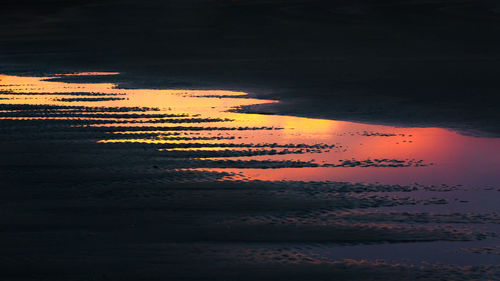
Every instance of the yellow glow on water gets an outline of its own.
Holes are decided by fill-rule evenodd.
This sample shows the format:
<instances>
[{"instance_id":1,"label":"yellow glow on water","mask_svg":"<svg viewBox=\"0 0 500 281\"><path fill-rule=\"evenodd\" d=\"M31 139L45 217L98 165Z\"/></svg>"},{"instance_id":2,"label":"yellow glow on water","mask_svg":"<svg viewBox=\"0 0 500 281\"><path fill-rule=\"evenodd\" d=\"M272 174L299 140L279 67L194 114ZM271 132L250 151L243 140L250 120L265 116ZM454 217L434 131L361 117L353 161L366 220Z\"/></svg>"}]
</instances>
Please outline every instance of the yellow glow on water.
<instances>
[{"instance_id":1,"label":"yellow glow on water","mask_svg":"<svg viewBox=\"0 0 500 281\"><path fill-rule=\"evenodd\" d=\"M72 83L60 82L52 80L58 78L57 76L41 77L12 76L10 75L0 75L0 89L14 93L70 93L79 92L92 94L92 93L115 94L146 94L149 96L155 94L193 95L201 96L205 95L228 96L243 96L247 94L243 92L239 92L220 90L180 90L136 89L124 89L118 88L116 84L112 83ZM78 76L91 75L93 74L80 73L72 74Z\"/></svg>"},{"instance_id":2,"label":"yellow glow on water","mask_svg":"<svg viewBox=\"0 0 500 281\"><path fill-rule=\"evenodd\" d=\"M87 72L40 77L24 77L0 74L0 105L53 106L45 109L4 108L0 112L0 120L34 121L39 120L68 122L67 126L100 127L110 132L97 143L135 143L154 146L162 156L168 156L168 152L188 152L185 157L201 160L237 161L241 168L205 168L211 171L224 171L234 173L248 179L275 180L291 179L296 180L329 180L398 182L404 180L434 181L443 180L454 181L495 180L487 175L500 165L500 143L498 139L487 139L462 136L447 130L435 128L404 128L289 116L238 113L233 110L249 105L274 103L278 101L247 98L244 92L217 90L122 89L113 83L67 83L53 79L64 76L115 75L119 73ZM394 169L392 160L402 161L404 167Z\"/></svg>"}]
</instances>

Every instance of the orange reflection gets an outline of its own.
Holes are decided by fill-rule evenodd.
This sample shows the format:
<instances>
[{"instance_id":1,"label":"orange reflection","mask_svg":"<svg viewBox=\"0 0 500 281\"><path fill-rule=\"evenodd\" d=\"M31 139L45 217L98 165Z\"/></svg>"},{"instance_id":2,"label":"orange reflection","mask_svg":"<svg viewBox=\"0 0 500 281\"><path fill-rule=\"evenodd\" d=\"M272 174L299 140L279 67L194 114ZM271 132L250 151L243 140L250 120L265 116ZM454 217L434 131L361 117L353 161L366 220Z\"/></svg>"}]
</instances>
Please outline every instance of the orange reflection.
<instances>
[{"instance_id":1,"label":"orange reflection","mask_svg":"<svg viewBox=\"0 0 500 281\"><path fill-rule=\"evenodd\" d=\"M112 83L65 83L53 79L64 76L115 75L119 73L97 72L87 72L41 77L25 77L0 75L0 105L45 106L40 109L19 107L2 108L0 119L17 120L53 120L68 121L70 126L104 127L109 131L108 137L97 142L102 143L141 143L155 146L161 155L208 161L205 168L202 163L192 169L233 172L243 179L278 180L324 180L399 183L461 183L496 184L500 178L496 171L500 164L500 139L467 137L444 129L434 128L406 128L287 116L237 113L230 111L243 106L278 102L271 100L245 98L246 93L220 90L123 89ZM237 169L225 163L237 163Z\"/></svg>"}]
</instances>

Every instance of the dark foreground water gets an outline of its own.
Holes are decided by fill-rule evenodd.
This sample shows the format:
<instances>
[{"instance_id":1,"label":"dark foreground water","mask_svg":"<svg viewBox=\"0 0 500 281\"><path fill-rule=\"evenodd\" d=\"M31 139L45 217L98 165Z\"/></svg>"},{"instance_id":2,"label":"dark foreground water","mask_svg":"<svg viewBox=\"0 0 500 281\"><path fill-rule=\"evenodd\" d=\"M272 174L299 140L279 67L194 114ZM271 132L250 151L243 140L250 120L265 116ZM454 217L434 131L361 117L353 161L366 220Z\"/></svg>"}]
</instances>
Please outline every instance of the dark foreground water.
<instances>
[{"instance_id":1,"label":"dark foreground water","mask_svg":"<svg viewBox=\"0 0 500 281\"><path fill-rule=\"evenodd\" d=\"M457 279L499 279L500 245L497 236L500 229L500 139L468 136L440 128L408 128L278 115L248 114L245 106L279 102L250 98L243 92L205 90L124 89L113 83L99 83L95 79L119 74L97 72L53 75L46 77L27 77L0 75L0 138L4 157L1 163L4 186L3 242L9 255L2 259L8 276L14 279L44 278L105 279L111 276L123 278L124 271L135 269L138 275L126 275L133 279L185 278L190 279L217 278L244 279L238 274L252 272L248 278L345 279ZM227 265L234 270L222 270ZM72 83L63 82L71 77Z\"/></svg>"}]
</instances>

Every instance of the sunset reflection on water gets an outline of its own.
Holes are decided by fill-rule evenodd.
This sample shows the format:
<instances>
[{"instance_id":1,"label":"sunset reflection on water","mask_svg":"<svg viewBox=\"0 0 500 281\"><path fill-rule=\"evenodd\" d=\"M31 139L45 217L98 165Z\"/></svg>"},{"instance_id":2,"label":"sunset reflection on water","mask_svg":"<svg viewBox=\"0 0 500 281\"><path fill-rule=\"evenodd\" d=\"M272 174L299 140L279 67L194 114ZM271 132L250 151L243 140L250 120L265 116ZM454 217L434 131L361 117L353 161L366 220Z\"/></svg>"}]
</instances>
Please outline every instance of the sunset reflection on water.
<instances>
[{"instance_id":1,"label":"sunset reflection on water","mask_svg":"<svg viewBox=\"0 0 500 281\"><path fill-rule=\"evenodd\" d=\"M55 79L67 76L110 75L118 74L97 72L43 77L28 77L0 75L0 105L46 105L55 107L51 109L33 110L3 108L0 119L17 120L74 120L79 122L67 126L80 126L109 128L108 138L96 140L100 143L142 143L157 146L159 156L193 159L209 163L187 169L231 172L232 176L225 179L252 180L280 180L374 182L393 184L409 184L413 183L434 184L496 185L499 179L498 170L500 166L500 140L496 138L485 138L465 136L449 130L437 128L407 128L288 116L255 114L238 112L243 106L278 102L245 97L247 93L218 90L188 90L124 89L113 83L98 83L62 82Z\"/></svg>"}]
</instances>

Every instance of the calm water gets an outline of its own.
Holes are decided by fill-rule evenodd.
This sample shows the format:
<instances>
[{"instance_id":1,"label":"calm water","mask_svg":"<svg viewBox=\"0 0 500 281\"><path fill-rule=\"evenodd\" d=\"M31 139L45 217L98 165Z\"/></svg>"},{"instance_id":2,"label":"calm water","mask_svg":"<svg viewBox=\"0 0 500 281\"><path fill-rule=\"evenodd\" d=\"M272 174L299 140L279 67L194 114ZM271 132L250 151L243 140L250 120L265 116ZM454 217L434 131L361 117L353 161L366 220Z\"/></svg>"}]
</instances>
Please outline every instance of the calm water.
<instances>
[{"instance_id":1,"label":"calm water","mask_svg":"<svg viewBox=\"0 0 500 281\"><path fill-rule=\"evenodd\" d=\"M157 145L159 154L167 157L177 151L176 157L195 159L209 163L208 167L192 167L198 169L231 172L226 179L261 180L342 181L393 184L442 184L481 187L497 187L500 179L500 139L464 136L449 130L438 128L406 128L287 116L238 113L234 111L248 105L279 102L249 98L242 92L207 90L120 89L114 83L65 83L52 79L65 76L114 75L118 73L79 73L45 77L25 77L0 75L1 104L56 105L52 111L33 111L27 114L13 110L4 110L1 119L33 119L76 120L83 122L83 126L97 126L110 128L109 138L97 140L102 143L145 143ZM79 110L83 106L93 110Z\"/></svg>"},{"instance_id":2,"label":"calm water","mask_svg":"<svg viewBox=\"0 0 500 281\"><path fill-rule=\"evenodd\" d=\"M100 146L147 147L148 156L154 155L154 160L166 163L166 170L196 170L217 172L217 179L228 181L263 180L277 182L294 193L296 202L317 196L328 199L345 198L346 208L298 210L298 216L286 212L225 214L258 225L292 224L317 225L339 224L349 228L361 224L386 230L394 228L418 235L418 229L427 227L462 232L500 233L498 221L500 181L500 139L465 136L443 128L407 128L288 116L251 114L244 113L244 106L279 102L249 98L245 92L198 90L123 89L112 83L88 83L93 76L109 75L110 80L119 73L94 73L90 72L42 77L25 77L0 75L0 119L14 120L14 130L19 122L27 122L37 132L32 136L26 135L26 144L30 144L30 137L41 138L64 142L91 142ZM484 248L498 249L498 239L489 234L486 240L445 241L406 243L383 243L371 245L343 246L338 244L304 245L297 243L290 246L303 255L321 256L321 260L337 260L346 258L375 260L381 258L392 262L417 264L422 261L472 265L494 264L499 262L496 250L488 254L473 253ZM335 192L320 188L308 197L302 197L302 189L294 189L293 185L306 188L319 184L339 182L418 186L410 192L400 192L399 188L388 188L386 192L374 192L369 189L356 193ZM238 254L247 250L253 253L255 248L282 253L283 244L262 245L250 243L234 246ZM66 83L56 78L71 78L74 82ZM366 206L349 206L348 202L358 202ZM136 165L130 163L131 169L149 169ZM376 205L377 200L392 203L387 205ZM258 260L262 256L248 255ZM271 191L272 196L281 197ZM234 222L221 221L229 225Z\"/></svg>"}]
</instances>

